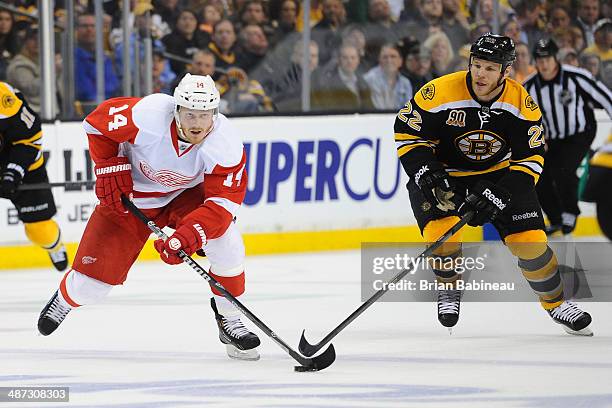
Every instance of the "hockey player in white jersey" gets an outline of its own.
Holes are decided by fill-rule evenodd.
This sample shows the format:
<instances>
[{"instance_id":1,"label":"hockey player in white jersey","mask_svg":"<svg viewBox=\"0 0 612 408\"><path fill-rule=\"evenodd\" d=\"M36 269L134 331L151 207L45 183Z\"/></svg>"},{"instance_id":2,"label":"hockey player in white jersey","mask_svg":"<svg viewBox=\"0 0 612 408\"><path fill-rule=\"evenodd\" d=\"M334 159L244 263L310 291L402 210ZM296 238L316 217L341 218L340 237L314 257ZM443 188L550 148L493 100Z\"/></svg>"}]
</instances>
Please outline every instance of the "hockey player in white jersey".
<instances>
[{"instance_id":1,"label":"hockey player in white jersey","mask_svg":"<svg viewBox=\"0 0 612 408\"><path fill-rule=\"evenodd\" d=\"M116 285L122 284L150 234L149 229L123 206L120 195L131 197L136 206L158 225L175 228L175 232L166 241L158 240L154 244L163 261L172 265L183 262L177 254L181 249L190 256L200 249L204 250L211 264L210 275L222 284L234 297L244 294L245 285L243 240L233 221L246 193L247 177L245 169L246 155L242 141L226 117L218 113L220 96L211 77L186 74L172 95L153 94L143 98L121 97L105 101L83 121L83 126L88 136L90 152L95 165L96 183L95 191L99 201L86 227L71 269L66 273L58 289L39 315L38 328L43 336L53 333L72 309L100 301ZM239 311L212 286L211 305L218 324L220 341L227 345L229 357L254 360L259 358L256 348L260 343L259 338L241 323Z\"/></svg>"}]
</instances>

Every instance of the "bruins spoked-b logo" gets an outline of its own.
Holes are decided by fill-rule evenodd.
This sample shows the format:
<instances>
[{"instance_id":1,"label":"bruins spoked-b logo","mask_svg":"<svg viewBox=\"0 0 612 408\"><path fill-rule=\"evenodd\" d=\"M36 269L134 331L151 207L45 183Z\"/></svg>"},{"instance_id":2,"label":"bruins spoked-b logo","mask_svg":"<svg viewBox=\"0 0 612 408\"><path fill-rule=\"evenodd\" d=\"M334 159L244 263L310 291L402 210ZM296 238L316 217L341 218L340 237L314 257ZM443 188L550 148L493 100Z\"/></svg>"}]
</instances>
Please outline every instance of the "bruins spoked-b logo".
<instances>
[{"instance_id":1,"label":"bruins spoked-b logo","mask_svg":"<svg viewBox=\"0 0 612 408\"><path fill-rule=\"evenodd\" d=\"M464 134L458 137L455 141L456 146L466 158L472 161L482 161L487 160L492 157L502 149L506 145L503 139L490 131L476 130Z\"/></svg>"},{"instance_id":2,"label":"bruins spoked-b logo","mask_svg":"<svg viewBox=\"0 0 612 408\"><path fill-rule=\"evenodd\" d=\"M2 96L2 106L7 109L11 108L15 103L16 101L14 96L9 94L6 94Z\"/></svg>"},{"instance_id":3,"label":"bruins spoked-b logo","mask_svg":"<svg viewBox=\"0 0 612 408\"><path fill-rule=\"evenodd\" d=\"M433 83L430 83L422 88L421 93L423 97L426 101L428 99L432 101L435 95L435 87Z\"/></svg>"},{"instance_id":4,"label":"bruins spoked-b logo","mask_svg":"<svg viewBox=\"0 0 612 408\"><path fill-rule=\"evenodd\" d=\"M532 111L536 110L538 107L538 106L530 95L528 95L525 100L525 106Z\"/></svg>"}]
</instances>

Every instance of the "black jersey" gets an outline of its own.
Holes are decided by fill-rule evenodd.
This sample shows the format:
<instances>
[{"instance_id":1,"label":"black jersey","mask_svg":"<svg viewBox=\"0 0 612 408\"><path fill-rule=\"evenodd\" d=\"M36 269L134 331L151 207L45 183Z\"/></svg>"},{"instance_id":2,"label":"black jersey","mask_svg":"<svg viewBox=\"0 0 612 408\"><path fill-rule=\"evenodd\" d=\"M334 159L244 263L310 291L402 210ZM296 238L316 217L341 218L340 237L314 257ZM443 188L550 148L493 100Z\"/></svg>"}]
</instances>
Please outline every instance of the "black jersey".
<instances>
[{"instance_id":1,"label":"black jersey","mask_svg":"<svg viewBox=\"0 0 612 408\"><path fill-rule=\"evenodd\" d=\"M515 193L526 187L533 187L542 172L545 139L541 119L542 115L538 106L524 88L518 82L506 78L502 93L495 99L486 103L478 102L469 85L470 75L466 70L438 78L428 83L399 111L394 125L396 145L401 162L408 175L412 177L421 166L433 161L441 162L451 176L460 177L496 172L500 174L499 184Z\"/></svg>"},{"instance_id":2,"label":"black jersey","mask_svg":"<svg viewBox=\"0 0 612 408\"><path fill-rule=\"evenodd\" d=\"M20 92L5 82L0 82L0 168L9 164L18 166L25 172L35 170L43 166L44 162L42 151L42 137L41 122L37 114L31 110Z\"/></svg>"}]
</instances>

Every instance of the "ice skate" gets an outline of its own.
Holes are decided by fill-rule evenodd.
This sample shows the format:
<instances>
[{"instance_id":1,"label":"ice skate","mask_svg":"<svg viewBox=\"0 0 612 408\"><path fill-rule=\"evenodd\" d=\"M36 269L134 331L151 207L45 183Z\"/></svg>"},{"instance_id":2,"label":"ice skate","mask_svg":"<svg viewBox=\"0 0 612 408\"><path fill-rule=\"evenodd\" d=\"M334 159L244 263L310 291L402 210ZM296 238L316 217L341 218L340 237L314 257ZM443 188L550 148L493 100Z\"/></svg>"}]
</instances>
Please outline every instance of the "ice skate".
<instances>
[{"instance_id":1,"label":"ice skate","mask_svg":"<svg viewBox=\"0 0 612 408\"><path fill-rule=\"evenodd\" d=\"M66 304L64 300L59 295L57 290L43 309L40 314L38 322L38 329L41 335L47 336L53 333L63 321L72 308L70 305Z\"/></svg>"},{"instance_id":2,"label":"ice skate","mask_svg":"<svg viewBox=\"0 0 612 408\"><path fill-rule=\"evenodd\" d=\"M238 314L231 316L223 316L218 311L215 299L211 297L211 306L214 312L219 330L219 338L222 343L226 345L228 357L235 359L257 361L260 357L256 347L260 346L260 341L257 335L249 331L242 323Z\"/></svg>"},{"instance_id":3,"label":"ice skate","mask_svg":"<svg viewBox=\"0 0 612 408\"><path fill-rule=\"evenodd\" d=\"M62 272L67 268L68 264L68 259L66 250L64 244L59 244L55 249L51 249L47 250L50 258L54 266L58 271Z\"/></svg>"},{"instance_id":4,"label":"ice skate","mask_svg":"<svg viewBox=\"0 0 612 408\"><path fill-rule=\"evenodd\" d=\"M458 321L460 309L461 291L454 289L450 289L448 290L439 290L437 302L438 308L438 319L441 324L449 329L449 333L452 334L452 327L454 327Z\"/></svg>"},{"instance_id":5,"label":"ice skate","mask_svg":"<svg viewBox=\"0 0 612 408\"><path fill-rule=\"evenodd\" d=\"M555 308L547 311L548 313L555 322L561 325L566 332L573 335L586 336L593 336L593 332L587 327L592 321L591 317L588 313L583 311L575 304L565 300L562 304Z\"/></svg>"}]
</instances>

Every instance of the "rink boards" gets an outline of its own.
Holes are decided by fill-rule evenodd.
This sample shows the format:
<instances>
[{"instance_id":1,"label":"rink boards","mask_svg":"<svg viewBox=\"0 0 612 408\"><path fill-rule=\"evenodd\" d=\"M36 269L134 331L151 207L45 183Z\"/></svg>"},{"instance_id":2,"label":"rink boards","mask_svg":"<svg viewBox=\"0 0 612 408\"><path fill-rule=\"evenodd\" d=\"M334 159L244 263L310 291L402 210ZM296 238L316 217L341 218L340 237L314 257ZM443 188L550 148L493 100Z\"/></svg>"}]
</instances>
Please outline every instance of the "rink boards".
<instances>
[{"instance_id":1,"label":"rink boards","mask_svg":"<svg viewBox=\"0 0 612 408\"><path fill-rule=\"evenodd\" d=\"M244 140L248 155L248 191L238 219L239 226L244 234L248 254L254 254L356 248L364 241L418 241L420 237L405 188L407 179L397 159L393 138L394 114L370 114L360 115L286 117L233 118L232 122ZM93 180L92 162L87 147L87 139L79 122L57 123L43 126L45 151L49 177L52 182ZM45 252L29 246L15 210L7 200L0 200L0 268L45 266L48 262ZM62 229L63 238L72 254L97 200L92 187L72 189L58 188L53 189L58 210L56 218ZM576 235L595 235L600 234L593 219L593 207L584 204ZM599 127L595 147L610 133L611 123L604 112L597 112ZM468 234L468 240L481 240L481 229L472 229ZM157 256L151 246L146 245L142 259L149 259Z\"/></svg>"}]
</instances>

